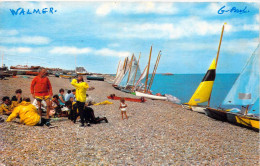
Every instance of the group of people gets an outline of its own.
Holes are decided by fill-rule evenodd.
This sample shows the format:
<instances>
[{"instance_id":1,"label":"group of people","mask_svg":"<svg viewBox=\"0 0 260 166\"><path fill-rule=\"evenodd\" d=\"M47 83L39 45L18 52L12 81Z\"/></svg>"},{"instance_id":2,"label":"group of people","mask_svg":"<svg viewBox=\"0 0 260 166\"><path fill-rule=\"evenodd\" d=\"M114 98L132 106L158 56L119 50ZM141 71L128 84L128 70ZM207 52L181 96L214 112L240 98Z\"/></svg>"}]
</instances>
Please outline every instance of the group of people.
<instances>
[{"instance_id":1,"label":"group of people","mask_svg":"<svg viewBox=\"0 0 260 166\"><path fill-rule=\"evenodd\" d=\"M76 88L72 90L68 90L67 94L64 97L64 89L60 89L58 95L53 95L52 88L50 81L47 76L47 72L46 69L41 69L38 76L33 79L31 83L31 96L35 99L34 106L31 102L29 97L24 97L23 100L21 96L22 92L20 88L16 91L16 95L12 97L12 102L8 96L3 97L3 103L0 108L0 113L3 114L9 115L6 121L8 122L14 120L18 115L20 119L20 123L33 126L38 125L42 126L44 125L51 126L50 121L50 116L57 114L62 116L65 111L65 116L66 116L76 124L77 117L80 116L81 127L84 127L85 125L90 126L90 123L98 123L102 121L108 122L106 117L101 118L97 117L97 119L94 114L94 110L90 107L89 103L86 103L87 90L92 90L96 88L92 87L89 87L87 83L84 81L82 76L78 76L78 79L73 79L71 84ZM46 108L46 116L47 117L43 118L43 108ZM0 121L4 121L1 118Z\"/></svg>"}]
</instances>

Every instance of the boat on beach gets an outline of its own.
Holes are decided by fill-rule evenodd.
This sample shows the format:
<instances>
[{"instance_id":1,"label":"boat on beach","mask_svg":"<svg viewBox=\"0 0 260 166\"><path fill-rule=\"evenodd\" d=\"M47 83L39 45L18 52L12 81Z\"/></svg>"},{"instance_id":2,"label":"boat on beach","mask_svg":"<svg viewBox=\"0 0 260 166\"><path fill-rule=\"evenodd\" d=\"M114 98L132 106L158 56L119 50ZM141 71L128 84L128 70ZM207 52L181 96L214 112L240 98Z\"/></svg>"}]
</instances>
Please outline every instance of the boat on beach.
<instances>
[{"instance_id":1,"label":"boat on beach","mask_svg":"<svg viewBox=\"0 0 260 166\"><path fill-rule=\"evenodd\" d=\"M140 103L147 101L145 99L141 97L142 98L133 98L125 97L123 98L127 101L136 102L142 102ZM119 100L122 98L117 96L113 95L115 94L110 94L112 95L106 97L109 99L115 100Z\"/></svg>"},{"instance_id":2,"label":"boat on beach","mask_svg":"<svg viewBox=\"0 0 260 166\"><path fill-rule=\"evenodd\" d=\"M40 66L30 66L30 67L26 65L18 65L16 66L10 66L10 69L13 70L21 70L19 71L24 70L36 70L40 69Z\"/></svg>"},{"instance_id":3,"label":"boat on beach","mask_svg":"<svg viewBox=\"0 0 260 166\"><path fill-rule=\"evenodd\" d=\"M99 76L93 75L91 76L87 76L86 79L89 80L103 81L104 81L105 78L103 76Z\"/></svg>"},{"instance_id":4,"label":"boat on beach","mask_svg":"<svg viewBox=\"0 0 260 166\"><path fill-rule=\"evenodd\" d=\"M7 66L3 65L2 66L1 68L0 66L0 79L4 79L5 77L9 77L13 75L13 73L9 71Z\"/></svg>"},{"instance_id":5,"label":"boat on beach","mask_svg":"<svg viewBox=\"0 0 260 166\"><path fill-rule=\"evenodd\" d=\"M202 113L206 113L204 112L207 106L208 107L209 107L210 103L210 97L212 92L213 86L215 80L216 74L216 70L219 56L222 39L223 37L225 23L222 28L222 30L219 43L218 50L216 58L215 57L211 63L211 64L203 78L201 82L197 88L188 102L183 104L182 106L187 109ZM208 102L207 105L208 106L199 105L197 104Z\"/></svg>"},{"instance_id":6,"label":"boat on beach","mask_svg":"<svg viewBox=\"0 0 260 166\"><path fill-rule=\"evenodd\" d=\"M222 104L222 106L235 106L231 109L216 109L209 107L205 110L207 115L212 118L223 121L227 121L234 124L256 130L259 130L259 72L259 60L260 56L259 49L259 44L258 46L247 62L242 71L235 82Z\"/></svg>"},{"instance_id":7,"label":"boat on beach","mask_svg":"<svg viewBox=\"0 0 260 166\"><path fill-rule=\"evenodd\" d=\"M87 75L88 73L84 67L76 67L76 70L75 71L77 75Z\"/></svg>"},{"instance_id":8,"label":"boat on beach","mask_svg":"<svg viewBox=\"0 0 260 166\"><path fill-rule=\"evenodd\" d=\"M135 91L135 95L141 97L143 97L156 100L167 100L167 97L166 96L162 96L150 94L137 91Z\"/></svg>"},{"instance_id":9,"label":"boat on beach","mask_svg":"<svg viewBox=\"0 0 260 166\"><path fill-rule=\"evenodd\" d=\"M61 78L70 79L78 77L75 75L68 75L62 74L58 76Z\"/></svg>"}]
</instances>

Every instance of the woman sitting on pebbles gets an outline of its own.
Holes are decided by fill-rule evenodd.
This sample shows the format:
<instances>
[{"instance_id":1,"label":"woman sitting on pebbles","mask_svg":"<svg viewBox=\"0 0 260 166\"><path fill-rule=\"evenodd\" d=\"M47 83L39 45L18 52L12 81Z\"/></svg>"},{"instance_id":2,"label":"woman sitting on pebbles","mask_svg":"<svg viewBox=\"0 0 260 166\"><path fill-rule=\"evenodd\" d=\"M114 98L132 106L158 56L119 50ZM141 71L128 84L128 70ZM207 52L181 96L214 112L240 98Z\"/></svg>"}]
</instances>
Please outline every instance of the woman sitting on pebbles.
<instances>
[{"instance_id":1,"label":"woman sitting on pebbles","mask_svg":"<svg viewBox=\"0 0 260 166\"><path fill-rule=\"evenodd\" d=\"M37 111L36 107L31 104L30 102L30 98L24 98L24 99L19 106L15 107L15 108L11 114L7 119L6 122L10 122L14 119L19 115L20 119L20 123L23 124L31 126L43 126L44 124L49 127L51 125L48 119L41 118Z\"/></svg>"}]
</instances>

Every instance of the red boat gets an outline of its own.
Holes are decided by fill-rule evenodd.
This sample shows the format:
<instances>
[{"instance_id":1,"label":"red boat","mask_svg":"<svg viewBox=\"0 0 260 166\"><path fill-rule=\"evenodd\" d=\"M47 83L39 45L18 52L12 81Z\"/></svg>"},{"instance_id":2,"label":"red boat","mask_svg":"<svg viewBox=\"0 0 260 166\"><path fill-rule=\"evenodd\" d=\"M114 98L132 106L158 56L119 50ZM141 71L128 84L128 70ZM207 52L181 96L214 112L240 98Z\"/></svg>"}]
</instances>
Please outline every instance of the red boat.
<instances>
[{"instance_id":1,"label":"red boat","mask_svg":"<svg viewBox=\"0 0 260 166\"><path fill-rule=\"evenodd\" d=\"M38 72L30 71L26 71L25 75L31 75L36 76L40 73Z\"/></svg>"},{"instance_id":2,"label":"red boat","mask_svg":"<svg viewBox=\"0 0 260 166\"><path fill-rule=\"evenodd\" d=\"M140 99L136 98L131 98L123 97L126 101L137 102L141 102L141 103L146 101L143 97L139 98ZM116 100L120 100L122 97L115 96L114 94L110 94L112 95L106 97L109 99Z\"/></svg>"}]
</instances>

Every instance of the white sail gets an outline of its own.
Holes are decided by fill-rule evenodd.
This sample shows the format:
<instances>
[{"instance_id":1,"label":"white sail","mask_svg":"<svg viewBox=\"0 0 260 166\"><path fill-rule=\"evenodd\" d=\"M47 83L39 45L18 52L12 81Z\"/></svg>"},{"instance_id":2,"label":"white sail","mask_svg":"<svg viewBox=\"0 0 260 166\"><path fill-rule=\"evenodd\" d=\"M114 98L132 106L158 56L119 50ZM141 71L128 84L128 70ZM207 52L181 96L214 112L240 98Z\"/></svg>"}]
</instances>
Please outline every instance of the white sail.
<instances>
[{"instance_id":1,"label":"white sail","mask_svg":"<svg viewBox=\"0 0 260 166\"><path fill-rule=\"evenodd\" d=\"M146 66L143 72L138 80L135 85L134 89L138 88L137 87L145 77L147 73L147 70L148 66Z\"/></svg>"}]
</instances>

